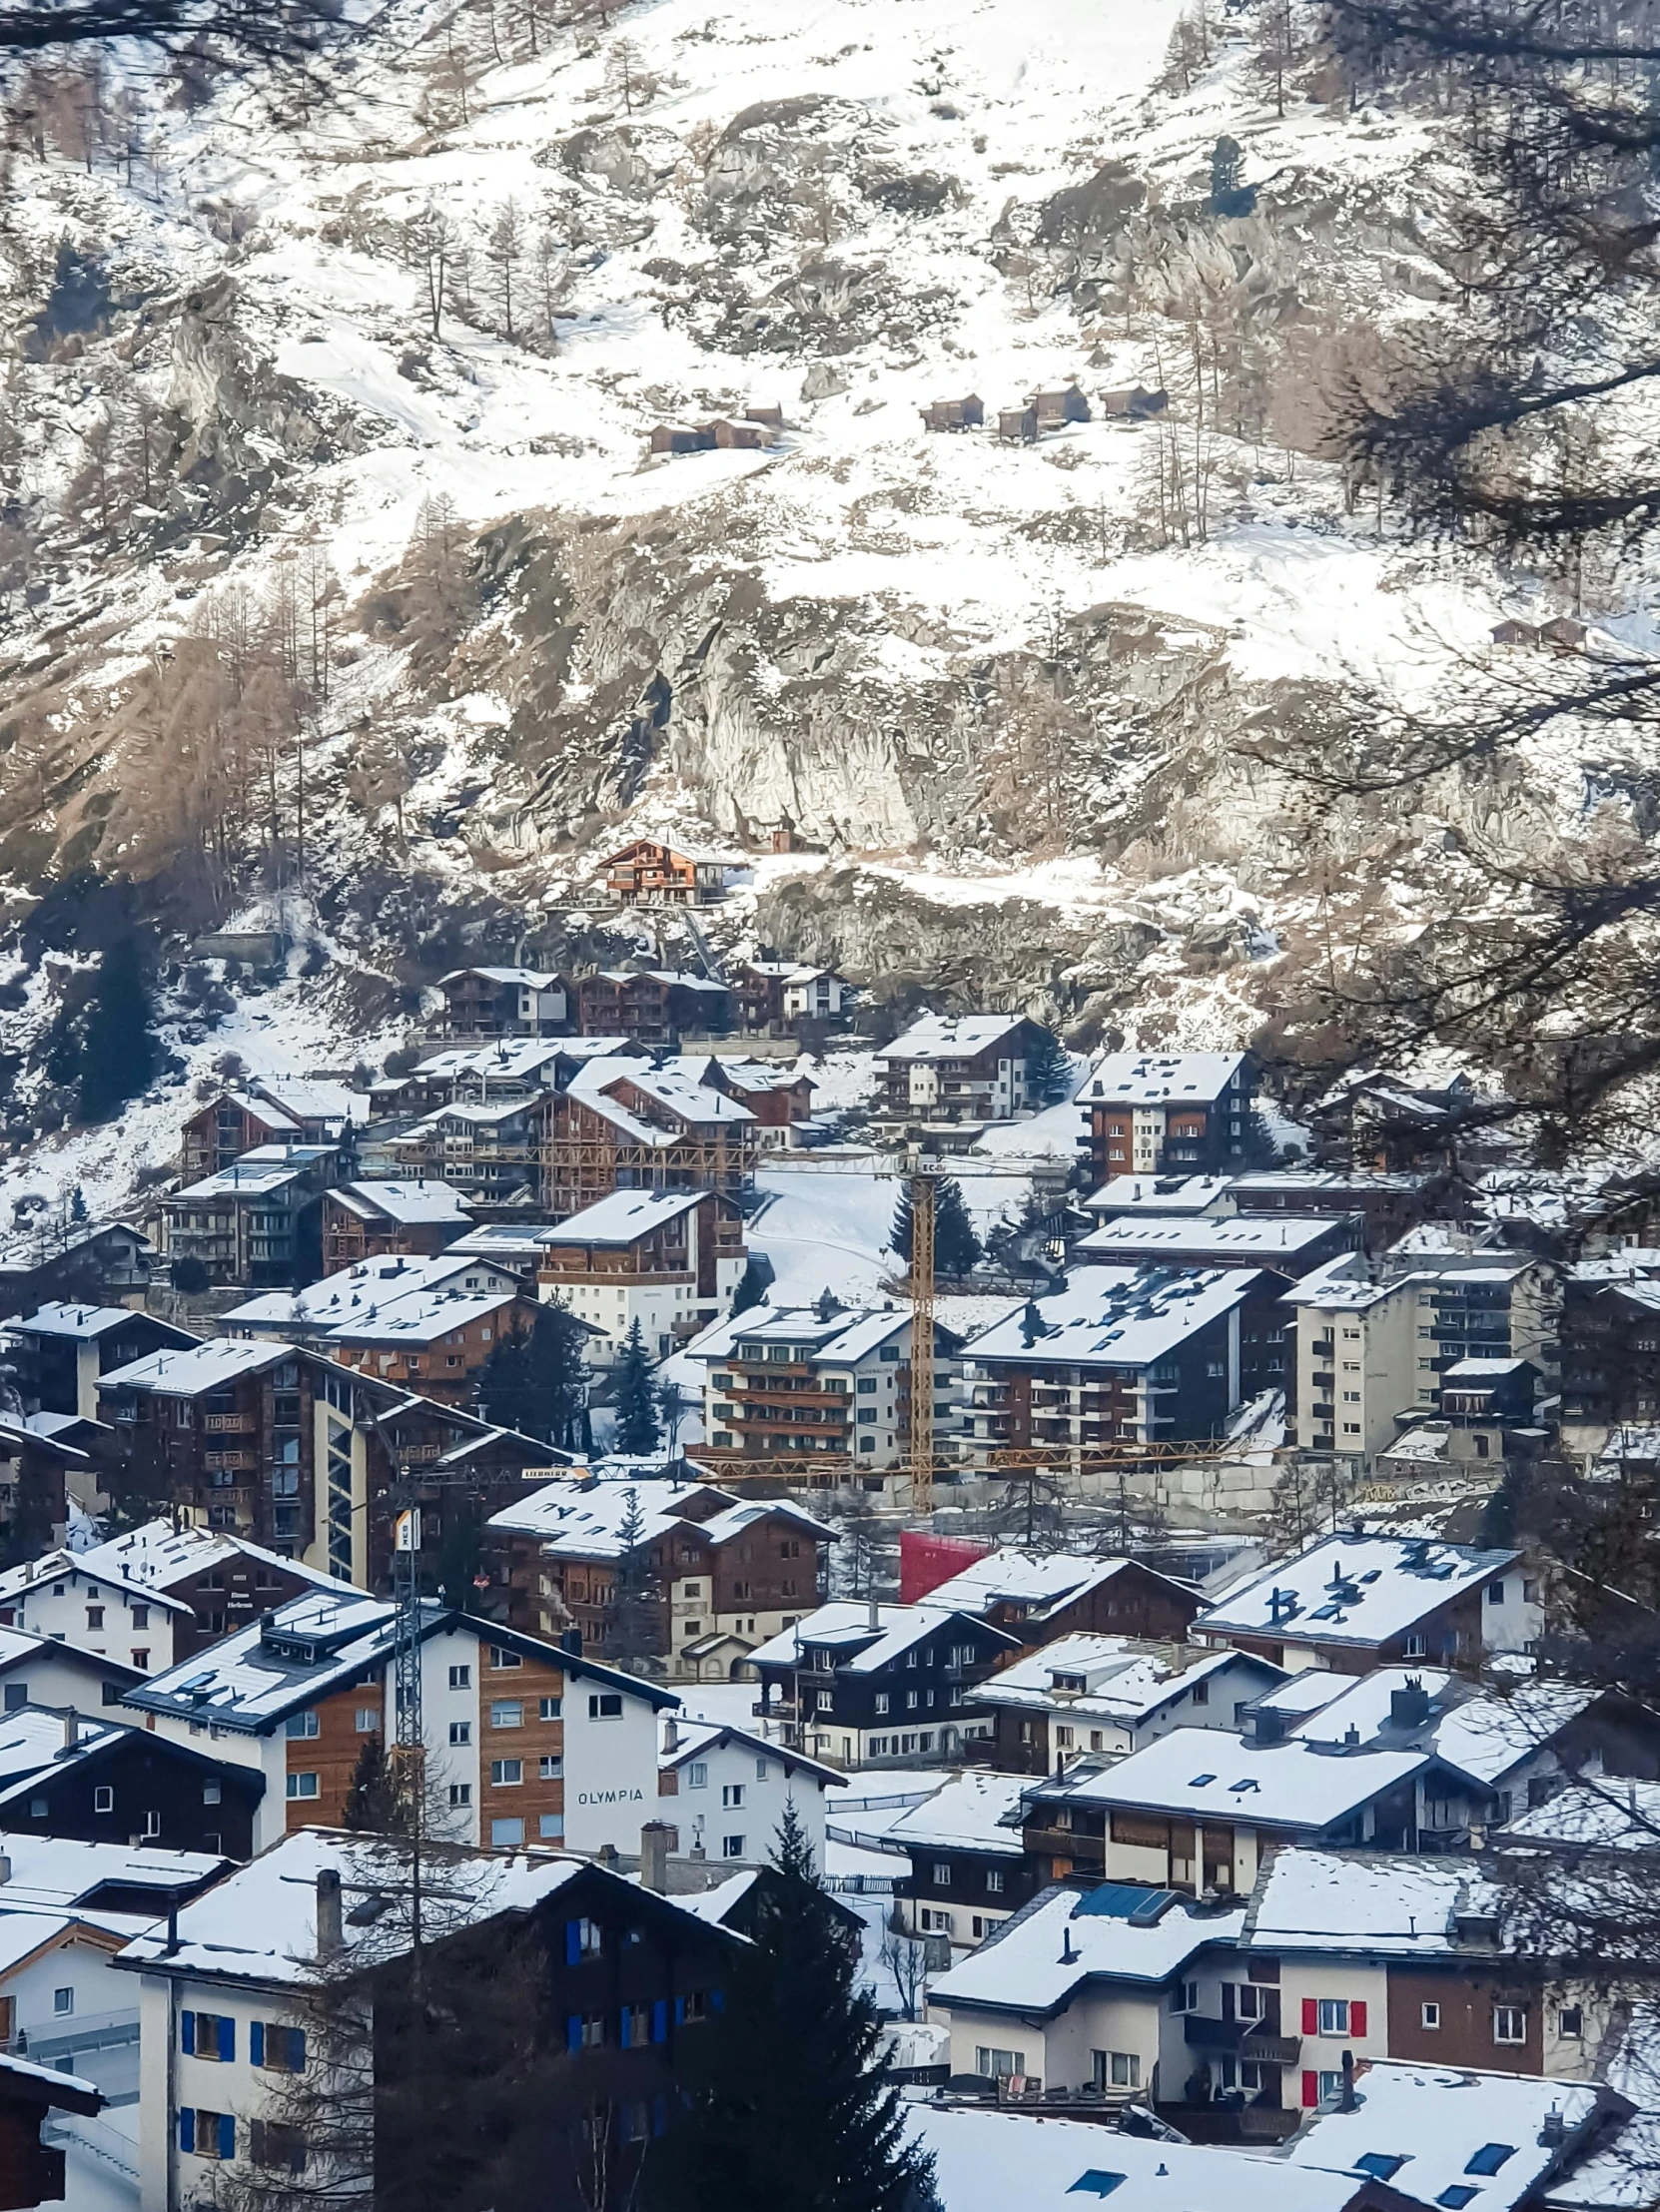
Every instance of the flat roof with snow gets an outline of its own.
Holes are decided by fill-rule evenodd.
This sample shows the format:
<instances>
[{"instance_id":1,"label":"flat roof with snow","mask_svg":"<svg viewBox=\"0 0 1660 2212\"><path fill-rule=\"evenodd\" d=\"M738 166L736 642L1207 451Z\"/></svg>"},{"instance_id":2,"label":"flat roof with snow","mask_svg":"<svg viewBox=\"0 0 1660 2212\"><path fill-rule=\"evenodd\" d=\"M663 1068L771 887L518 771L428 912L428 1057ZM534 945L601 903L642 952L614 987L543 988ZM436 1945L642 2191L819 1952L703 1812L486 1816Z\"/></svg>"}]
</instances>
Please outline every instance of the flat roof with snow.
<instances>
[{"instance_id":1,"label":"flat roof with snow","mask_svg":"<svg viewBox=\"0 0 1660 2212\"><path fill-rule=\"evenodd\" d=\"M1296 1739L1261 1747L1217 1730L1178 1729L1101 1772L1080 1771L1046 1785L1046 1800L1064 1793L1068 1802L1143 1810L1251 1826L1318 1833L1336 1824L1429 1767L1430 1757L1417 1751L1361 1751L1340 1757Z\"/></svg>"},{"instance_id":2,"label":"flat roof with snow","mask_svg":"<svg viewBox=\"0 0 1660 2212\"><path fill-rule=\"evenodd\" d=\"M1248 1056L1202 1052L1174 1055L1122 1052L1106 1055L1095 1067L1079 1095L1082 1102L1133 1105L1199 1105L1212 1103L1244 1076Z\"/></svg>"},{"instance_id":3,"label":"flat roof with snow","mask_svg":"<svg viewBox=\"0 0 1660 2212\"><path fill-rule=\"evenodd\" d=\"M974 1360L1116 1368L1143 1367L1169 1355L1192 1337L1231 1314L1262 1279L1257 1270L1242 1268L1179 1271L1150 1264L1074 1268L1061 1292L1029 1301L1018 1313L979 1336L972 1347Z\"/></svg>"},{"instance_id":4,"label":"flat roof with snow","mask_svg":"<svg viewBox=\"0 0 1660 2212\"><path fill-rule=\"evenodd\" d=\"M1418 1621L1505 1572L1521 1556L1513 1549L1483 1549L1409 1537L1351 1534L1323 1538L1221 1597L1195 1624L1195 1633L1206 1637L1246 1635L1288 1640L1302 1646L1328 1642L1351 1646L1379 1645L1402 1635Z\"/></svg>"}]
</instances>

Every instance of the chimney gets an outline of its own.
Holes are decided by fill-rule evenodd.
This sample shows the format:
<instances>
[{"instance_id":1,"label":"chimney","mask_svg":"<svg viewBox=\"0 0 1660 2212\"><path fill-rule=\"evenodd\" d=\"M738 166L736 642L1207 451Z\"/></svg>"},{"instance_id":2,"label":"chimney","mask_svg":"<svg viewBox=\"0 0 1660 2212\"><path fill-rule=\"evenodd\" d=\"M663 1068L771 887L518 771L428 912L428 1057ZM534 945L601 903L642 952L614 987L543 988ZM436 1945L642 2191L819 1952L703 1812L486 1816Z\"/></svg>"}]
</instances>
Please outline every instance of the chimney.
<instances>
[{"instance_id":1,"label":"chimney","mask_svg":"<svg viewBox=\"0 0 1660 2212\"><path fill-rule=\"evenodd\" d=\"M572 1628L564 1631L560 1638L560 1648L571 1656L580 1658L582 1651L582 1636L579 1629Z\"/></svg>"},{"instance_id":2,"label":"chimney","mask_svg":"<svg viewBox=\"0 0 1660 2212\"><path fill-rule=\"evenodd\" d=\"M879 1601L876 1595L873 1591L868 1598L868 1625L872 1632L878 1631L881 1627Z\"/></svg>"},{"instance_id":3,"label":"chimney","mask_svg":"<svg viewBox=\"0 0 1660 2212\"><path fill-rule=\"evenodd\" d=\"M666 1893L668 1844L670 1833L668 1826L662 1822L652 1821L642 1825L640 1833L640 1885L661 1894Z\"/></svg>"},{"instance_id":4,"label":"chimney","mask_svg":"<svg viewBox=\"0 0 1660 2212\"><path fill-rule=\"evenodd\" d=\"M0 1853L0 1886L9 1883L12 1877L12 1862L9 1854Z\"/></svg>"},{"instance_id":5,"label":"chimney","mask_svg":"<svg viewBox=\"0 0 1660 2212\"><path fill-rule=\"evenodd\" d=\"M1565 2143L1566 2135L1565 2117L1559 2107L1553 2105L1547 2113L1541 2125L1537 2140L1539 2147L1554 2149L1559 2148Z\"/></svg>"},{"instance_id":6,"label":"chimney","mask_svg":"<svg viewBox=\"0 0 1660 2212\"><path fill-rule=\"evenodd\" d=\"M1254 1745L1265 1746L1279 1744L1285 1740L1287 1723L1285 1714L1277 1709L1257 1706L1250 1714L1250 1739Z\"/></svg>"},{"instance_id":7,"label":"chimney","mask_svg":"<svg viewBox=\"0 0 1660 2212\"><path fill-rule=\"evenodd\" d=\"M167 1931L163 1954L170 1957L177 1954L180 1947L178 1928L179 1906L177 1896L170 1898L167 1915Z\"/></svg>"},{"instance_id":8,"label":"chimney","mask_svg":"<svg viewBox=\"0 0 1660 2212\"><path fill-rule=\"evenodd\" d=\"M1357 2107L1354 2086L1354 2061L1352 2051L1345 2048L1341 2055L1341 2086L1338 2109L1344 2112L1351 2112Z\"/></svg>"},{"instance_id":9,"label":"chimney","mask_svg":"<svg viewBox=\"0 0 1660 2212\"><path fill-rule=\"evenodd\" d=\"M678 1730L676 1718L670 1714L665 1716L662 1748L665 1753L671 1753L678 1749Z\"/></svg>"},{"instance_id":10,"label":"chimney","mask_svg":"<svg viewBox=\"0 0 1660 2212\"><path fill-rule=\"evenodd\" d=\"M345 1947L341 1876L337 1868L325 1867L318 1872L316 1884L317 1896L317 1951L320 1958L336 1955Z\"/></svg>"},{"instance_id":11,"label":"chimney","mask_svg":"<svg viewBox=\"0 0 1660 2212\"><path fill-rule=\"evenodd\" d=\"M1070 1918L1063 1931L1063 1948L1059 1962L1063 1964L1077 1963L1078 1954L1072 1944Z\"/></svg>"},{"instance_id":12,"label":"chimney","mask_svg":"<svg viewBox=\"0 0 1660 2212\"><path fill-rule=\"evenodd\" d=\"M77 1710L72 1706L66 1709L63 1719L63 1750L72 1751L78 1748L79 1738Z\"/></svg>"},{"instance_id":13,"label":"chimney","mask_svg":"<svg viewBox=\"0 0 1660 2212\"><path fill-rule=\"evenodd\" d=\"M1422 1726L1429 1716L1430 1700L1421 1680L1409 1676L1403 1688L1391 1691L1389 1717L1391 1727L1403 1730L1411 1730Z\"/></svg>"}]
</instances>

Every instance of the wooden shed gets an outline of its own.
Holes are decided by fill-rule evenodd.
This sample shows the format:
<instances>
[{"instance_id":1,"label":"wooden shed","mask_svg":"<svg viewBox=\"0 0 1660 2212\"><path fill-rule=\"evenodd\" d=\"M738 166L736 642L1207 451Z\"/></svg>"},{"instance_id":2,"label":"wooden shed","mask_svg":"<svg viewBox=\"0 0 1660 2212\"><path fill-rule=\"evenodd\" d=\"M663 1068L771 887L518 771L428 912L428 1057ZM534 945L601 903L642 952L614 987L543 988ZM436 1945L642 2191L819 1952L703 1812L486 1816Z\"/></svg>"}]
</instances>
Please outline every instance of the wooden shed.
<instances>
[{"instance_id":1,"label":"wooden shed","mask_svg":"<svg viewBox=\"0 0 1660 2212\"><path fill-rule=\"evenodd\" d=\"M1092 417L1088 400L1075 383L1036 392L1031 402L1035 409L1039 429L1059 427L1068 423L1088 421Z\"/></svg>"},{"instance_id":2,"label":"wooden shed","mask_svg":"<svg viewBox=\"0 0 1660 2212\"><path fill-rule=\"evenodd\" d=\"M998 416L998 436L1003 442L1035 442L1038 436L1038 417L1035 405L1029 403L1022 407L1001 409Z\"/></svg>"},{"instance_id":3,"label":"wooden shed","mask_svg":"<svg viewBox=\"0 0 1660 2212\"><path fill-rule=\"evenodd\" d=\"M1103 415L1106 419L1140 420L1163 411L1169 402L1164 388L1151 392L1141 385L1101 392L1100 397Z\"/></svg>"},{"instance_id":4,"label":"wooden shed","mask_svg":"<svg viewBox=\"0 0 1660 2212\"><path fill-rule=\"evenodd\" d=\"M958 430L982 426L984 421L984 406L980 396L971 393L961 398L937 401L920 410L926 429L932 431Z\"/></svg>"}]
</instances>

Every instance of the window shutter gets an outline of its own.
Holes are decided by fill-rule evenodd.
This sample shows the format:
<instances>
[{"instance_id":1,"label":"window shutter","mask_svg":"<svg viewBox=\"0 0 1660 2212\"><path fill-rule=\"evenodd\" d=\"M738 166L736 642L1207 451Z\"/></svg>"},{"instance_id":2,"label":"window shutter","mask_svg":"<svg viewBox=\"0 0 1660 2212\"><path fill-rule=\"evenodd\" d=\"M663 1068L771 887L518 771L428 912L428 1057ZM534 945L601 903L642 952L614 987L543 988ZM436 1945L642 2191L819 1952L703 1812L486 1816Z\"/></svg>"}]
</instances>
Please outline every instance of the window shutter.
<instances>
[{"instance_id":1,"label":"window shutter","mask_svg":"<svg viewBox=\"0 0 1660 2212\"><path fill-rule=\"evenodd\" d=\"M709 2007L714 2012L722 2012L724 2004L724 1992L716 1987L709 1992Z\"/></svg>"},{"instance_id":2,"label":"window shutter","mask_svg":"<svg viewBox=\"0 0 1660 2212\"><path fill-rule=\"evenodd\" d=\"M579 2051L582 2043L582 2025L580 2015L567 2015L567 2050L572 2053Z\"/></svg>"},{"instance_id":3,"label":"window shutter","mask_svg":"<svg viewBox=\"0 0 1660 2212\"><path fill-rule=\"evenodd\" d=\"M652 2010L652 2042L660 2044L666 2042L668 2033L668 2004L666 1998L653 2001Z\"/></svg>"},{"instance_id":4,"label":"window shutter","mask_svg":"<svg viewBox=\"0 0 1660 2212\"><path fill-rule=\"evenodd\" d=\"M1349 2023L1351 2035L1357 2038L1365 2037L1367 2029L1367 2007L1364 2001L1351 2000L1349 2007Z\"/></svg>"},{"instance_id":5,"label":"window shutter","mask_svg":"<svg viewBox=\"0 0 1660 2212\"><path fill-rule=\"evenodd\" d=\"M1316 2071L1306 2069L1302 2071L1301 2084L1301 2103L1304 2108L1311 2109L1318 2105L1318 2076Z\"/></svg>"},{"instance_id":6,"label":"window shutter","mask_svg":"<svg viewBox=\"0 0 1660 2212\"><path fill-rule=\"evenodd\" d=\"M620 2028L619 2043L621 2048L626 2049L631 2047L631 2008L624 2003L620 2012Z\"/></svg>"},{"instance_id":7,"label":"window shutter","mask_svg":"<svg viewBox=\"0 0 1660 2212\"><path fill-rule=\"evenodd\" d=\"M1305 1997L1301 2003L1301 2031L1303 2035L1316 2035L1318 2031L1318 2004L1316 1999Z\"/></svg>"},{"instance_id":8,"label":"window shutter","mask_svg":"<svg viewBox=\"0 0 1660 2212\"><path fill-rule=\"evenodd\" d=\"M257 2020L250 2024L249 2035L249 2050L250 2062L256 2066L262 2066L266 2063L265 2042L265 2023Z\"/></svg>"},{"instance_id":9,"label":"window shutter","mask_svg":"<svg viewBox=\"0 0 1660 2212\"><path fill-rule=\"evenodd\" d=\"M221 2160L232 2160L236 2154L236 2122L232 2115L220 2115L218 2121L218 2153Z\"/></svg>"},{"instance_id":10,"label":"window shutter","mask_svg":"<svg viewBox=\"0 0 1660 2212\"><path fill-rule=\"evenodd\" d=\"M186 2106L179 2111L179 2141L181 2152L195 2152L195 2110Z\"/></svg>"},{"instance_id":11,"label":"window shutter","mask_svg":"<svg viewBox=\"0 0 1660 2212\"><path fill-rule=\"evenodd\" d=\"M683 1997L677 1996L674 2000L674 2018L675 2024L683 2024L684 2018L684 2007L685 2001Z\"/></svg>"},{"instance_id":12,"label":"window shutter","mask_svg":"<svg viewBox=\"0 0 1660 2212\"><path fill-rule=\"evenodd\" d=\"M218 2059L223 2062L234 2061L236 2054L236 2023L232 2017L220 2016L218 2026Z\"/></svg>"},{"instance_id":13,"label":"window shutter","mask_svg":"<svg viewBox=\"0 0 1660 2212\"><path fill-rule=\"evenodd\" d=\"M180 2015L180 2048L184 2054L194 2054L196 2017L193 2010L183 2010Z\"/></svg>"},{"instance_id":14,"label":"window shutter","mask_svg":"<svg viewBox=\"0 0 1660 2212\"><path fill-rule=\"evenodd\" d=\"M579 1964L581 1957L581 1939L579 1923L575 1920L568 1920L564 1923L565 1937L565 1964L570 1965Z\"/></svg>"},{"instance_id":15,"label":"window shutter","mask_svg":"<svg viewBox=\"0 0 1660 2212\"><path fill-rule=\"evenodd\" d=\"M307 2061L306 2034L303 2029L295 2028L289 2030L289 2064L291 2072L300 2073L305 2072Z\"/></svg>"}]
</instances>

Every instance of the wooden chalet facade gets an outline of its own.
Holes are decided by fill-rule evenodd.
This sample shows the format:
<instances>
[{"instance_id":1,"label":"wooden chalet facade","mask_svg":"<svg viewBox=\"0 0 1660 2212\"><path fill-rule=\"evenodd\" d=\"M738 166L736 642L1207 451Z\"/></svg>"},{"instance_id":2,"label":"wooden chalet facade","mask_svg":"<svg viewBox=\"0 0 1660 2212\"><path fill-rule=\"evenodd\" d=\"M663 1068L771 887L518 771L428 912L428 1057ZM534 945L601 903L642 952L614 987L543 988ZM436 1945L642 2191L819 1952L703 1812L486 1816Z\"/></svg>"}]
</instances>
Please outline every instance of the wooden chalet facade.
<instances>
[{"instance_id":1,"label":"wooden chalet facade","mask_svg":"<svg viewBox=\"0 0 1660 2212\"><path fill-rule=\"evenodd\" d=\"M570 993L558 973L517 967L485 966L458 970L444 976L438 986L445 1000L444 1034L456 1039L490 1039L506 1037L542 1037L564 1034L569 1028Z\"/></svg>"},{"instance_id":2,"label":"wooden chalet facade","mask_svg":"<svg viewBox=\"0 0 1660 2212\"><path fill-rule=\"evenodd\" d=\"M715 903L724 897L730 862L694 856L656 840L638 839L611 856L604 862L606 891L619 905L697 905Z\"/></svg>"},{"instance_id":3,"label":"wooden chalet facade","mask_svg":"<svg viewBox=\"0 0 1660 2212\"><path fill-rule=\"evenodd\" d=\"M472 1220L446 1182L409 1183L362 1181L337 1186L325 1193L322 1230L324 1274L334 1274L371 1259L387 1256L430 1257L439 1254L471 1228Z\"/></svg>"},{"instance_id":4,"label":"wooden chalet facade","mask_svg":"<svg viewBox=\"0 0 1660 2212\"><path fill-rule=\"evenodd\" d=\"M576 1212L618 1188L665 1190L703 1188L738 1196L752 1181L759 1140L755 1119L732 1102L688 1085L686 1104L675 1103L648 1080L624 1074L580 1097L571 1091L548 1099L542 1110L541 1185L543 1204L557 1216Z\"/></svg>"},{"instance_id":5,"label":"wooden chalet facade","mask_svg":"<svg viewBox=\"0 0 1660 2212\"><path fill-rule=\"evenodd\" d=\"M722 1034L730 1028L732 1003L729 988L710 979L663 971L605 970L582 977L575 986L577 1029L584 1037L624 1037L649 1046L667 1046L681 1033Z\"/></svg>"}]
</instances>

